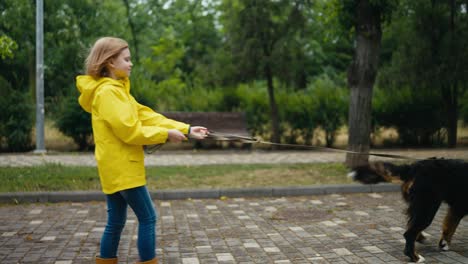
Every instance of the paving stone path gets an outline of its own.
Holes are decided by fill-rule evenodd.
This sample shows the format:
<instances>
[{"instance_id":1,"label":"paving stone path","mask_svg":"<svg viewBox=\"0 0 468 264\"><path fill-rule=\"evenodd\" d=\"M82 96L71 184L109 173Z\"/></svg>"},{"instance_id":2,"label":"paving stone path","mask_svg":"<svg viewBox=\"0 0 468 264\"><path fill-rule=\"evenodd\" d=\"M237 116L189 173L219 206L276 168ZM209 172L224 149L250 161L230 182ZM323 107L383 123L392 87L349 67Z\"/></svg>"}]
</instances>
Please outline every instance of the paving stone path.
<instances>
[{"instance_id":1,"label":"paving stone path","mask_svg":"<svg viewBox=\"0 0 468 264\"><path fill-rule=\"evenodd\" d=\"M403 236L406 220L403 213L405 205L398 192L380 193L331 194L297 197L233 198L219 199L154 200L159 214L157 226L158 243L157 250L161 263L173 264L273 263L407 263L407 258L402 254L404 243ZM88 202L84 203L42 203L11 205L0 205L0 264L35 263L67 264L92 263L99 247L99 241L105 225L106 211L104 202ZM229 163L291 163L344 161L345 154L332 152L294 151L271 152L251 151L247 152L163 152L146 156L146 164L151 166L216 164ZM440 234L441 222L447 206L442 206L433 223L425 232L429 240L427 244L418 244L417 248L426 259L426 263L468 263L468 224L466 219L462 221L454 237L450 252L440 252L437 245ZM26 155L0 154L0 166L32 166L48 163L57 163L68 165L95 166L93 154L70 154ZM119 263L133 263L137 260L136 239L137 223L135 215L129 209L129 217L120 242ZM468 151L464 149L451 150L389 150L380 152L423 158L435 156L439 157L468 159Z\"/></svg>"},{"instance_id":2,"label":"paving stone path","mask_svg":"<svg viewBox=\"0 0 468 264\"><path fill-rule=\"evenodd\" d=\"M145 156L145 164L149 166L192 165L219 164L255 164L262 163L266 164L273 163L303 163L326 162L344 162L346 155L341 152L307 150L301 151L259 151L255 150L251 151L160 151ZM49 163L53 163L66 165L87 166L95 166L96 164L93 153L70 154L66 153L54 153L45 155L25 154L0 154L0 166L34 166ZM376 150L372 152L407 156L414 158L421 158L438 157L468 159L468 149L456 149L402 150ZM371 156L370 160L375 160L390 159Z\"/></svg>"},{"instance_id":3,"label":"paving stone path","mask_svg":"<svg viewBox=\"0 0 468 264\"><path fill-rule=\"evenodd\" d=\"M340 194L298 197L270 198L252 198L155 201L159 213L157 227L158 245L157 250L161 263L203 264L236 263L407 263L402 251L404 244L402 233L405 227L404 205L399 193L369 193L365 194ZM50 263L59 264L92 263L99 246L99 241L105 225L105 204L101 202L81 203L5 205L0 207L0 264L25 263ZM440 252L437 246L443 214L447 207L442 207L432 225L425 231L429 241L424 246L418 243L417 247L429 263L468 263L468 223L463 219L453 239L452 251ZM120 244L119 263L133 263L137 260L136 243L137 220L131 210Z\"/></svg>"}]
</instances>

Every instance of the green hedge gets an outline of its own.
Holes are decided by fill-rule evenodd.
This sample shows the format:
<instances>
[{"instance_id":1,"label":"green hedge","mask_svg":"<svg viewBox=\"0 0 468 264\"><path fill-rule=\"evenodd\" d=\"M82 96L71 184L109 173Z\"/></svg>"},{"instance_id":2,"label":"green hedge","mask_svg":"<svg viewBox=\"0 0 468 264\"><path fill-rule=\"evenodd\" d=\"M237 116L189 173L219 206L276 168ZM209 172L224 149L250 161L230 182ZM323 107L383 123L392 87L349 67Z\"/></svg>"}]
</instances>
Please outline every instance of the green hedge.
<instances>
[{"instance_id":1,"label":"green hedge","mask_svg":"<svg viewBox=\"0 0 468 264\"><path fill-rule=\"evenodd\" d=\"M32 147L31 140L32 129L34 124L33 122L34 106L29 94L19 90L13 89L6 80L0 77L0 85L3 87L0 90L0 112L2 113L0 116L0 142L3 150L17 152L31 150Z\"/></svg>"},{"instance_id":2,"label":"green hedge","mask_svg":"<svg viewBox=\"0 0 468 264\"><path fill-rule=\"evenodd\" d=\"M441 106L441 101L437 93L428 91L423 89L419 90L406 87L396 89L375 89L373 104L373 123L375 127L392 127L396 129L399 135L397 145L410 146L430 146L443 144L443 138L440 134L444 127L443 116L443 109Z\"/></svg>"}]
</instances>

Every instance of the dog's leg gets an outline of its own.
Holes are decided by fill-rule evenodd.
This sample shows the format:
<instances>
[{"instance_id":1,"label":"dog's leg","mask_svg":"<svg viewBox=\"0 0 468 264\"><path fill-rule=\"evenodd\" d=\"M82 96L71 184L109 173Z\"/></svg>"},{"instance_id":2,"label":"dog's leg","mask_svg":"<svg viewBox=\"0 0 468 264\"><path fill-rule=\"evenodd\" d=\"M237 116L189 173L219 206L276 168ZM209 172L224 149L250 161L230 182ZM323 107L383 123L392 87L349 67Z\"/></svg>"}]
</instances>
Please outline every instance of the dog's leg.
<instances>
[{"instance_id":1,"label":"dog's leg","mask_svg":"<svg viewBox=\"0 0 468 264\"><path fill-rule=\"evenodd\" d=\"M404 254L410 258L412 262L421 262L425 259L420 255L416 253L415 246L415 242L420 233L430 225L441 203L440 201L434 201L434 199L427 196L423 196L412 200L408 209L408 214L409 218L407 230L404 235L406 242L404 252Z\"/></svg>"},{"instance_id":2,"label":"dog's leg","mask_svg":"<svg viewBox=\"0 0 468 264\"><path fill-rule=\"evenodd\" d=\"M406 242L404 252L404 254L410 258L411 262L420 262L424 261L424 258L420 255L416 253L415 246L416 237L418 236L418 232L417 231L416 232L414 227L408 227L408 229L404 234L404 235Z\"/></svg>"},{"instance_id":3,"label":"dog's leg","mask_svg":"<svg viewBox=\"0 0 468 264\"><path fill-rule=\"evenodd\" d=\"M447 213L447 214L444 219L442 231L442 236L439 242L439 248L444 251L448 251L451 241L452 237L456 230L463 216L454 212L454 211L450 206Z\"/></svg>"}]
</instances>

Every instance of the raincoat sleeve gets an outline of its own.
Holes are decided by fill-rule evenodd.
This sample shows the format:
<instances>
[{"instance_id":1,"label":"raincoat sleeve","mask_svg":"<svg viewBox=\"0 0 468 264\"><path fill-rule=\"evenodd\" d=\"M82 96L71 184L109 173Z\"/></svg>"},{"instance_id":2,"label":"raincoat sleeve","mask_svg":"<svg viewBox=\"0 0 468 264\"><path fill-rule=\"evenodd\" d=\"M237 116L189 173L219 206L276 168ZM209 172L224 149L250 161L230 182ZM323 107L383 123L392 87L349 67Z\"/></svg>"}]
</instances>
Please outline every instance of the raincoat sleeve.
<instances>
[{"instance_id":1,"label":"raincoat sleeve","mask_svg":"<svg viewBox=\"0 0 468 264\"><path fill-rule=\"evenodd\" d=\"M168 137L168 129L160 126L148 125L148 122L142 122L139 117L138 110L138 106L134 104L130 96L112 86L104 87L97 96L94 104L99 115L112 129L115 135L127 144L141 145L158 144L166 142Z\"/></svg>"},{"instance_id":2,"label":"raincoat sleeve","mask_svg":"<svg viewBox=\"0 0 468 264\"><path fill-rule=\"evenodd\" d=\"M138 103L133 99L138 109L138 114L139 118L144 125L149 126L156 126L163 127L169 129L176 129L184 134L188 134L190 125L185 123L173 120L165 117L164 115L157 113L150 108L146 106L142 105Z\"/></svg>"}]
</instances>

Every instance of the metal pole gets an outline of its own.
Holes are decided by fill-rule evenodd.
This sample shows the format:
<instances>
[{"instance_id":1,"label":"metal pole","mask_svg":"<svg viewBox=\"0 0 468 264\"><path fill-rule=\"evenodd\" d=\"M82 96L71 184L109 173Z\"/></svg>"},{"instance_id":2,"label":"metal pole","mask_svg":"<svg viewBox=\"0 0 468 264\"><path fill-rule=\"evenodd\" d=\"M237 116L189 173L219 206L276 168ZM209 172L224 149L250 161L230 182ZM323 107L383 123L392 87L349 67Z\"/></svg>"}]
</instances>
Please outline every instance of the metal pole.
<instances>
[{"instance_id":1,"label":"metal pole","mask_svg":"<svg viewBox=\"0 0 468 264\"><path fill-rule=\"evenodd\" d=\"M43 53L43 0L36 0L36 148L35 153L45 153L44 134L44 76Z\"/></svg>"}]
</instances>

